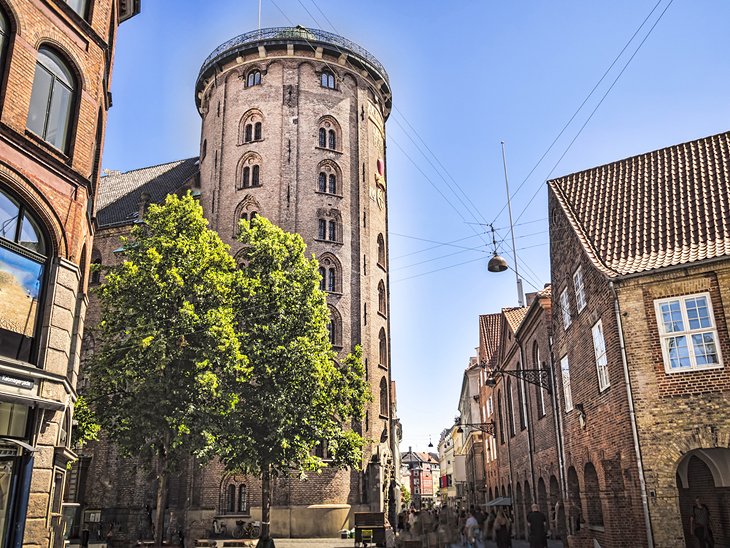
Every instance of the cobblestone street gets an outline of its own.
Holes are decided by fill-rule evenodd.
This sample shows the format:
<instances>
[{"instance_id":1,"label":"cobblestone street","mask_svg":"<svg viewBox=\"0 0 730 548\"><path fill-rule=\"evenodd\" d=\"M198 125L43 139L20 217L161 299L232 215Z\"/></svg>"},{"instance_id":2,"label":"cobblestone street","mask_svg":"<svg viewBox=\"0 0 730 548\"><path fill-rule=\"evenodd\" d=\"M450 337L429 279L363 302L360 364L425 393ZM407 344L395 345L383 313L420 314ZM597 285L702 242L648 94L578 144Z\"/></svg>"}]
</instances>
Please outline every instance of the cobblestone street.
<instances>
[{"instance_id":1,"label":"cobblestone street","mask_svg":"<svg viewBox=\"0 0 730 548\"><path fill-rule=\"evenodd\" d=\"M330 539L275 539L276 548L354 548L354 540ZM430 547L424 542L423 548L465 548L465 546L457 543L438 547L434 545ZM512 540L512 548L528 548L528 542L523 540ZM478 543L476 548L496 548L496 543L487 540L486 544ZM548 548L562 548L563 544L561 541L551 540L548 543Z\"/></svg>"}]
</instances>

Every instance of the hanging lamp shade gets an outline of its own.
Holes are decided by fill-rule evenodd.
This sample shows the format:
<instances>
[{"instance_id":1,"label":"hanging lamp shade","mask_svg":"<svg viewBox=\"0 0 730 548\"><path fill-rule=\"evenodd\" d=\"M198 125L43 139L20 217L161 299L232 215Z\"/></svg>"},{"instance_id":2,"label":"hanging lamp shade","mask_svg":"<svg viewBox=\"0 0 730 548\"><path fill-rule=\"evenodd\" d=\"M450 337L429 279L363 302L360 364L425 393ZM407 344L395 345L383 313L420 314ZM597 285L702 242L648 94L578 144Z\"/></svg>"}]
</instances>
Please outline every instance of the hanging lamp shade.
<instances>
[{"instance_id":1,"label":"hanging lamp shade","mask_svg":"<svg viewBox=\"0 0 730 548\"><path fill-rule=\"evenodd\" d=\"M502 257L498 255L495 250L493 257L489 260L488 265L488 271L497 273L502 272L508 269L508 265L506 260Z\"/></svg>"}]
</instances>

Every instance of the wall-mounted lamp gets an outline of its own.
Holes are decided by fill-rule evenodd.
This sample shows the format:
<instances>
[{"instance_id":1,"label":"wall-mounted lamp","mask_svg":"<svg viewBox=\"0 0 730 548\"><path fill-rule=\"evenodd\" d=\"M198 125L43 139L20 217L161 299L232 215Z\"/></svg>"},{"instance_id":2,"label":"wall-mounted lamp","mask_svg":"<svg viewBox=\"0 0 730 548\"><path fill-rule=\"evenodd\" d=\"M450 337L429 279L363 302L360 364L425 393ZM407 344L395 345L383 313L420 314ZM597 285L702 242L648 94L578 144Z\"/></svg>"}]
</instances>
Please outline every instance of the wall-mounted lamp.
<instances>
[{"instance_id":1,"label":"wall-mounted lamp","mask_svg":"<svg viewBox=\"0 0 730 548\"><path fill-rule=\"evenodd\" d=\"M508 375L519 378L525 382L543 387L549 394L553 394L550 380L550 371L544 363L541 369L521 369L517 370L495 369L490 369L485 364L481 364L487 373L485 384L490 387L496 387L497 379L504 375Z\"/></svg>"}]
</instances>

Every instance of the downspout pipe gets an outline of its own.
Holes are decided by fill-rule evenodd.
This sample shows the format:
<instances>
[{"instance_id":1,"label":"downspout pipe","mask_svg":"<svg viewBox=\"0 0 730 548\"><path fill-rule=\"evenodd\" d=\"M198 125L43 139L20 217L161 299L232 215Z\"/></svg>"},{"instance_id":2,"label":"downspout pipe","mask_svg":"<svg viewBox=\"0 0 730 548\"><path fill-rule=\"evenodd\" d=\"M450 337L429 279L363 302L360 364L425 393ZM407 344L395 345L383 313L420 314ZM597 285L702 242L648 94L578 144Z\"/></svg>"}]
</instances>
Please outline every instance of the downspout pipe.
<instances>
[{"instance_id":1,"label":"downspout pipe","mask_svg":"<svg viewBox=\"0 0 730 548\"><path fill-rule=\"evenodd\" d=\"M552 336L548 336L549 350L551 394L552 408L555 426L556 446L558 458L561 494L560 499L564 510L566 510L567 490L564 451L564 443L562 417L558 401L556 377L557 376L553 351ZM567 524L563 523L567 531ZM558 518L556 512L556 524Z\"/></svg>"},{"instance_id":2,"label":"downspout pipe","mask_svg":"<svg viewBox=\"0 0 730 548\"><path fill-rule=\"evenodd\" d=\"M533 460L534 446L533 432L531 419L530 390L525 388L524 379L519 379L520 382L518 388L522 397L522 407L521 411L525 413L525 419L528 437L528 465L530 469L531 477L531 487L532 491L531 496L532 503L537 503L538 496L537 496L536 473ZM522 341L519 342L521 364L524 369L527 365L524 346Z\"/></svg>"},{"instance_id":3,"label":"downspout pipe","mask_svg":"<svg viewBox=\"0 0 730 548\"><path fill-rule=\"evenodd\" d=\"M633 396L631 385L622 323L619 303L616 290L613 281L609 281L609 286L613 295L614 301L614 308L619 336L623 369L629 409L632 434L637 461L642 503L648 547L654 548L653 534L651 525L643 463L639 440Z\"/></svg>"}]
</instances>

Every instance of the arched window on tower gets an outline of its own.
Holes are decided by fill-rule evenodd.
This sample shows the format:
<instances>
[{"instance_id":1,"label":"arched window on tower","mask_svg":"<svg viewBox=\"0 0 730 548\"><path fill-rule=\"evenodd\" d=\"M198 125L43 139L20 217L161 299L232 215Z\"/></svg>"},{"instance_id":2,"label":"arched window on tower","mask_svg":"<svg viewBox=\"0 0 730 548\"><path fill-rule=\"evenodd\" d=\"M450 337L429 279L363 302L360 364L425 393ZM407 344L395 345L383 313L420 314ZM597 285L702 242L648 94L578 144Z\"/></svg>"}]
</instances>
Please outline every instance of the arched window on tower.
<instances>
[{"instance_id":1,"label":"arched window on tower","mask_svg":"<svg viewBox=\"0 0 730 548\"><path fill-rule=\"evenodd\" d=\"M326 70L322 72L321 79L321 86L325 88L331 89L335 89L335 78L333 73Z\"/></svg>"},{"instance_id":2,"label":"arched window on tower","mask_svg":"<svg viewBox=\"0 0 730 548\"><path fill-rule=\"evenodd\" d=\"M337 224L335 220L330 220L328 223L328 237L329 241L335 242L338 241L337 238Z\"/></svg>"},{"instance_id":3,"label":"arched window on tower","mask_svg":"<svg viewBox=\"0 0 730 548\"><path fill-rule=\"evenodd\" d=\"M232 483L228 485L226 495L226 513L234 513L236 509L236 485Z\"/></svg>"},{"instance_id":4,"label":"arched window on tower","mask_svg":"<svg viewBox=\"0 0 730 548\"><path fill-rule=\"evenodd\" d=\"M323 219L319 219L318 224L318 239L323 240L325 240L327 235L327 221Z\"/></svg>"},{"instance_id":5,"label":"arched window on tower","mask_svg":"<svg viewBox=\"0 0 730 548\"><path fill-rule=\"evenodd\" d=\"M320 277L320 282L319 286L320 290L325 291L326 289L326 279L327 273L325 268L321 266L318 269Z\"/></svg>"},{"instance_id":6,"label":"arched window on tower","mask_svg":"<svg viewBox=\"0 0 730 548\"><path fill-rule=\"evenodd\" d=\"M327 192L327 174L323 172L319 172L318 187L318 191L323 193Z\"/></svg>"},{"instance_id":7,"label":"arched window on tower","mask_svg":"<svg viewBox=\"0 0 730 548\"><path fill-rule=\"evenodd\" d=\"M379 365L383 367L387 367L388 362L387 347L387 341L386 334L384 328L381 328L379 334Z\"/></svg>"},{"instance_id":8,"label":"arched window on tower","mask_svg":"<svg viewBox=\"0 0 730 548\"><path fill-rule=\"evenodd\" d=\"M256 187L260 186L260 167L259 165L255 165L252 167L251 184L252 187Z\"/></svg>"},{"instance_id":9,"label":"arched window on tower","mask_svg":"<svg viewBox=\"0 0 730 548\"><path fill-rule=\"evenodd\" d=\"M330 316L330 320L327 325L329 340L332 346L336 348L342 348L342 319L340 313L332 306L328 306Z\"/></svg>"},{"instance_id":10,"label":"arched window on tower","mask_svg":"<svg viewBox=\"0 0 730 548\"><path fill-rule=\"evenodd\" d=\"M387 307L385 286L384 282L381 280L378 285L378 311L381 315L385 316L387 312Z\"/></svg>"},{"instance_id":11,"label":"arched window on tower","mask_svg":"<svg viewBox=\"0 0 730 548\"><path fill-rule=\"evenodd\" d=\"M386 264L385 255L385 246L383 234L378 234L377 241L377 261L378 265L384 269Z\"/></svg>"},{"instance_id":12,"label":"arched window on tower","mask_svg":"<svg viewBox=\"0 0 730 548\"><path fill-rule=\"evenodd\" d=\"M244 155L239 163L238 171L239 175L239 182L237 185L237 189L244 189L258 187L262 185L261 164L261 158L256 152L249 152Z\"/></svg>"},{"instance_id":13,"label":"arched window on tower","mask_svg":"<svg viewBox=\"0 0 730 548\"><path fill-rule=\"evenodd\" d=\"M337 139L336 138L336 133L334 129L330 129L328 132L328 148L332 150L336 150Z\"/></svg>"},{"instance_id":14,"label":"arched window on tower","mask_svg":"<svg viewBox=\"0 0 730 548\"><path fill-rule=\"evenodd\" d=\"M336 270L333 266L328 269L328 275L327 290L330 292L336 292Z\"/></svg>"},{"instance_id":15,"label":"arched window on tower","mask_svg":"<svg viewBox=\"0 0 730 548\"><path fill-rule=\"evenodd\" d=\"M388 417L389 414L388 409L388 398L387 381L385 377L383 377L380 382L379 391L379 406L380 408L379 413L381 417Z\"/></svg>"},{"instance_id":16,"label":"arched window on tower","mask_svg":"<svg viewBox=\"0 0 730 548\"><path fill-rule=\"evenodd\" d=\"M245 127L245 133L244 142L248 143L252 141L253 139L253 126L251 123L247 123Z\"/></svg>"},{"instance_id":17,"label":"arched window on tower","mask_svg":"<svg viewBox=\"0 0 730 548\"><path fill-rule=\"evenodd\" d=\"M250 87L261 84L262 80L261 72L258 70L254 70L248 73L247 80L247 87Z\"/></svg>"},{"instance_id":18,"label":"arched window on tower","mask_svg":"<svg viewBox=\"0 0 730 548\"><path fill-rule=\"evenodd\" d=\"M262 123L260 122L255 122L254 127L254 140L258 140L257 141L262 139Z\"/></svg>"},{"instance_id":19,"label":"arched window on tower","mask_svg":"<svg viewBox=\"0 0 730 548\"><path fill-rule=\"evenodd\" d=\"M324 148L326 148L327 144L327 130L324 128L320 128L319 131L319 147Z\"/></svg>"},{"instance_id":20,"label":"arched window on tower","mask_svg":"<svg viewBox=\"0 0 730 548\"><path fill-rule=\"evenodd\" d=\"M331 194L336 194L337 192L337 188L336 175L334 174L330 174L328 180L329 178L329 185L328 192Z\"/></svg>"}]
</instances>

